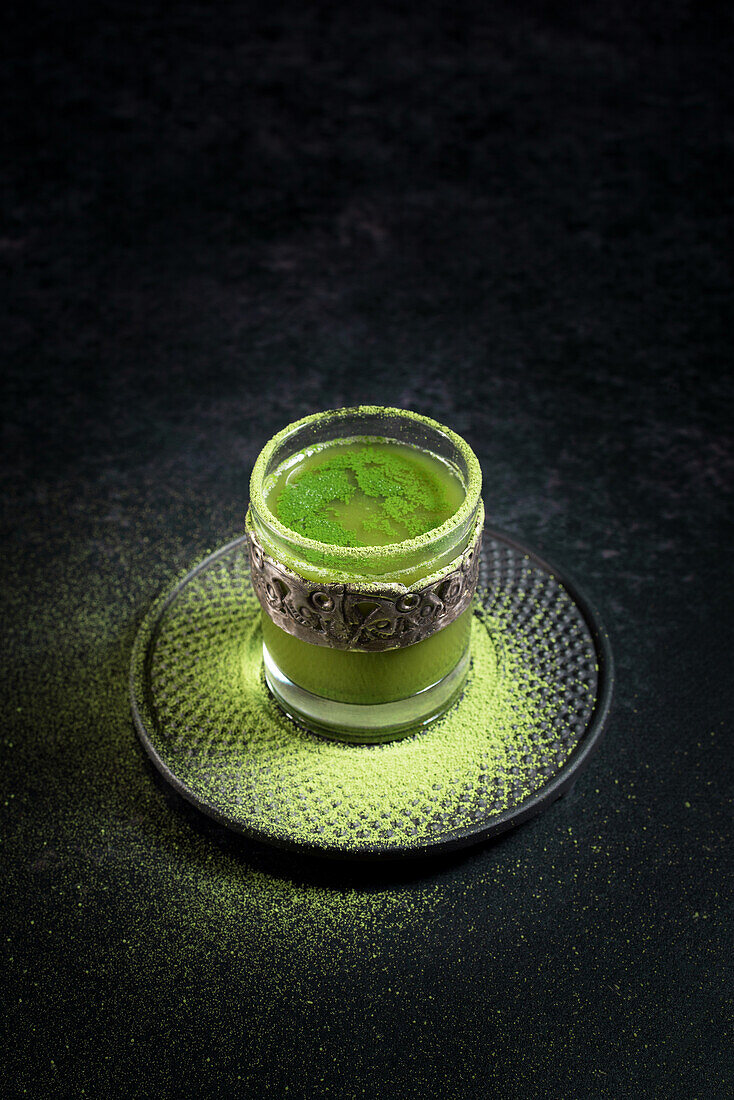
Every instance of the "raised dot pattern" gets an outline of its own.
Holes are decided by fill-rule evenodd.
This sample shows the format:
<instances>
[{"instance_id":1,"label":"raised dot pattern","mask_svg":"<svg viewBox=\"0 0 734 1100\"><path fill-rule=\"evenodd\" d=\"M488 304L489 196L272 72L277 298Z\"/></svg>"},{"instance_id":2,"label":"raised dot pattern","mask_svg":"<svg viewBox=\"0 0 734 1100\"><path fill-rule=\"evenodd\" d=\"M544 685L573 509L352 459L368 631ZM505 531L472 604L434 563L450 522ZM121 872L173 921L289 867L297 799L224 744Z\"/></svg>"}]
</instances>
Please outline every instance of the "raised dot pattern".
<instances>
[{"instance_id":1,"label":"raised dot pattern","mask_svg":"<svg viewBox=\"0 0 734 1100\"><path fill-rule=\"evenodd\" d=\"M269 695L261 671L260 610L251 588L246 553L242 540L204 562L175 593L152 610L138 638L133 667L133 693L149 747L196 801L242 831L276 842L342 852L407 850L444 843L457 835L482 831L499 815L518 807L558 773L586 732L594 712L598 690L597 654L583 614L558 579L516 548L485 533L473 632L471 672L462 698L442 720L404 741L372 746L339 744L302 730L282 714Z\"/></svg>"}]
</instances>

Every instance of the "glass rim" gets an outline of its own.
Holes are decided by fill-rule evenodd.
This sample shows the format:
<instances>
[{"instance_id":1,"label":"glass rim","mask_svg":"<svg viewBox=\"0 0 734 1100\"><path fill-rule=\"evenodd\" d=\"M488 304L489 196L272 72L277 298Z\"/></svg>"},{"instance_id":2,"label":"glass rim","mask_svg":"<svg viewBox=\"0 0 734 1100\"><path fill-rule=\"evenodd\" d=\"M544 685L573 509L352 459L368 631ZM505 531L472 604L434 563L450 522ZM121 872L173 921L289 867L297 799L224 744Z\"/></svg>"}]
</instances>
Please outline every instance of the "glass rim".
<instances>
[{"instance_id":1,"label":"glass rim","mask_svg":"<svg viewBox=\"0 0 734 1100\"><path fill-rule=\"evenodd\" d=\"M397 554L417 552L430 547L473 516L480 501L482 485L481 465L470 445L456 432L432 418L410 410L396 407L361 405L313 413L290 423L269 439L258 455L250 479L250 503L257 515L277 534L287 542L292 542L320 555L337 556L345 562L359 562L367 554L375 559ZM398 542L371 547L344 547L309 538L283 524L267 506L263 489L269 462L279 447L295 432L308 424L342 420L354 415L375 416L385 414L392 415L427 427L448 438L464 460L467 473L464 499L459 507L440 525L418 536Z\"/></svg>"}]
</instances>

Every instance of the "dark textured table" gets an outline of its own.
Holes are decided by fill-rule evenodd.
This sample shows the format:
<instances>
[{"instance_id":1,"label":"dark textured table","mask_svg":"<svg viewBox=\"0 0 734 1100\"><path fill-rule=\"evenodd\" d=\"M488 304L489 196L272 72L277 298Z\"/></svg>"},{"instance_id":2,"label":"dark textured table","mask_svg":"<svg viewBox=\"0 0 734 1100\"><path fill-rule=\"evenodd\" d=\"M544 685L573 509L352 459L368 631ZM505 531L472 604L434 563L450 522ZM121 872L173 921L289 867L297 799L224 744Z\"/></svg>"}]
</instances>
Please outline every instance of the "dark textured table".
<instances>
[{"instance_id":1,"label":"dark textured table","mask_svg":"<svg viewBox=\"0 0 734 1100\"><path fill-rule=\"evenodd\" d=\"M14 3L4 31L2 206L3 449L3 914L5 1096L188 1096L388 1097L717 1098L731 1095L731 620L731 427L732 27L728 4L581 5L373 5L360 17L342 5ZM135 740L126 683L132 639L152 599L181 569L241 532L251 462L270 433L303 412L364 402L412 407L455 426L480 454L489 520L557 560L588 589L609 625L619 672L615 706L605 743L570 795L501 841L437 862L361 870L281 855L234 840L162 786Z\"/></svg>"}]
</instances>

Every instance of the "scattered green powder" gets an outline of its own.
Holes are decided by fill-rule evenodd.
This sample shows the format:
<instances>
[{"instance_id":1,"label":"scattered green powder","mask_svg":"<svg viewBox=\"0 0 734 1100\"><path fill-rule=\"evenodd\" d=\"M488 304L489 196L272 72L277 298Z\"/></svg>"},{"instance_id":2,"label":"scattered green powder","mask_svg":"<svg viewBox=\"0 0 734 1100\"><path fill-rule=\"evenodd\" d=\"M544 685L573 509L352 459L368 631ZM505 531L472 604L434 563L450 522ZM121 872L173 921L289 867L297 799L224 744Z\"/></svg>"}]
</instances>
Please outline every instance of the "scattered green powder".
<instances>
[{"instance_id":1,"label":"scattered green powder","mask_svg":"<svg viewBox=\"0 0 734 1100\"><path fill-rule=\"evenodd\" d=\"M581 990L579 1018L596 1027L593 1001L582 1001L588 959L535 930L553 928L569 897L576 897L573 931L598 948L597 973L602 983L613 968L647 1006L659 1005L655 961L666 964L660 933L661 914L671 942L691 950L691 935L707 915L704 949L725 961L729 940L721 881L727 837L703 849L710 887L705 911L701 899L701 867L692 872L667 905L656 896L638 911L633 936L624 899L631 891L647 898L651 882L680 857L679 832L655 815L653 764L619 769L619 788L601 769L587 804L569 803L550 814L544 826L454 861L430 861L416 871L301 859L231 842L214 826L206 828L154 781L130 722L127 674L137 623L153 593L186 564L188 549L225 530L226 510L212 522L207 485L174 509L180 470L157 467L154 476L129 482L119 505L132 524L111 537L109 487L98 479L52 490L40 509L35 498L13 517L18 537L7 542L2 588L5 646L4 967L8 1075L18 1096L113 1096L126 1080L135 1096L177 1096L184 1076L190 1094L259 1095L265 1081L274 1093L327 1095L318 1076L342 1074L342 1096L383 1094L438 1095L507 1092L508 1072L516 1091L537 1092L538 1061L490 1057L470 1025L481 1013L497 1051L517 1053L516 1037L531 1028L539 1010L520 988L528 973L546 994L544 976ZM586 1033L561 1022L543 1045L546 1071L570 1063ZM699 765L711 750L708 738L690 741L679 769L697 793L705 790ZM669 1070L659 1043L635 1040L628 1034L629 1062ZM432 981L437 966L468 988L463 1017ZM389 1026L397 1017L412 1028L405 1060L390 1060ZM292 1048L294 1037L305 1036L304 1060L283 1071L278 1053ZM640 785L636 803L622 798L631 774ZM446 1065L424 1052L449 1049L460 1054ZM532 968L515 961L528 947ZM607 1095L605 1079L597 1077L598 1095ZM378 1041L389 1056L375 1061Z\"/></svg>"},{"instance_id":2,"label":"scattered green powder","mask_svg":"<svg viewBox=\"0 0 734 1100\"><path fill-rule=\"evenodd\" d=\"M252 592L242 549L237 547L202 570L179 594L164 614L152 648L149 703L139 691L144 720L160 758L197 797L246 829L266 838L344 852L371 848L406 849L438 841L454 828L482 824L529 796L564 762L585 729L595 701L593 647L566 592L551 576L530 568L517 596L517 576L512 572L504 597L496 588L489 612L478 602L473 623L471 672L462 698L442 719L413 737L381 745L350 745L327 740L299 728L284 716L268 692L262 674L260 608ZM147 638L143 631L136 652L137 677L142 684ZM575 648L576 665L558 646L559 628ZM566 679L575 666L583 674L572 688ZM559 660L566 671L559 677Z\"/></svg>"},{"instance_id":3,"label":"scattered green powder","mask_svg":"<svg viewBox=\"0 0 734 1100\"><path fill-rule=\"evenodd\" d=\"M441 459L415 446L391 441L362 439L357 441L337 440L288 459L271 477L265 491L268 504L282 523L299 534L331 545L348 546L386 545L417 537L439 526L455 512L464 498L465 490L456 473Z\"/></svg>"}]
</instances>

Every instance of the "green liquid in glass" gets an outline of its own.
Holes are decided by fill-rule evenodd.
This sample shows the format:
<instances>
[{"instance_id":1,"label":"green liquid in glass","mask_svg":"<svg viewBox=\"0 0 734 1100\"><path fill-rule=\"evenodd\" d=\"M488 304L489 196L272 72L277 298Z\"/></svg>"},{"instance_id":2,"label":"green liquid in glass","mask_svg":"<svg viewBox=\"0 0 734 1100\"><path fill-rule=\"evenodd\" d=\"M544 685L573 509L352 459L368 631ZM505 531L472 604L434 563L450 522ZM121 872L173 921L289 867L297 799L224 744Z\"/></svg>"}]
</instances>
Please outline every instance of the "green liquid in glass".
<instances>
[{"instance_id":1,"label":"green liquid in glass","mask_svg":"<svg viewBox=\"0 0 734 1100\"><path fill-rule=\"evenodd\" d=\"M262 613L263 639L276 664L295 683L314 694L353 704L376 704L408 697L436 683L453 670L468 646L471 629L471 609L467 609L448 626L414 645L378 652L351 652L304 642L276 626L266 613Z\"/></svg>"},{"instance_id":2,"label":"green liquid in glass","mask_svg":"<svg viewBox=\"0 0 734 1100\"><path fill-rule=\"evenodd\" d=\"M380 546L404 541L423 534L441 525L458 509L464 498L464 488L457 474L449 464L432 454L410 444L360 438L351 440L338 440L302 451L285 461L267 481L265 495L269 508L286 527L306 537L336 546Z\"/></svg>"},{"instance_id":3,"label":"green liquid in glass","mask_svg":"<svg viewBox=\"0 0 734 1100\"><path fill-rule=\"evenodd\" d=\"M263 490L269 508L285 526L303 536L336 546L381 546L415 538L441 525L457 511L465 497L465 485L454 467L436 455L410 444L366 436L314 445L286 459L268 478ZM438 682L453 670L469 645L471 610L467 610L448 626L414 645L373 653L344 651L307 643L282 630L263 612L263 639L273 659L288 678L313 694L354 704L376 704L406 698ZM423 579L417 570L414 581Z\"/></svg>"}]
</instances>

